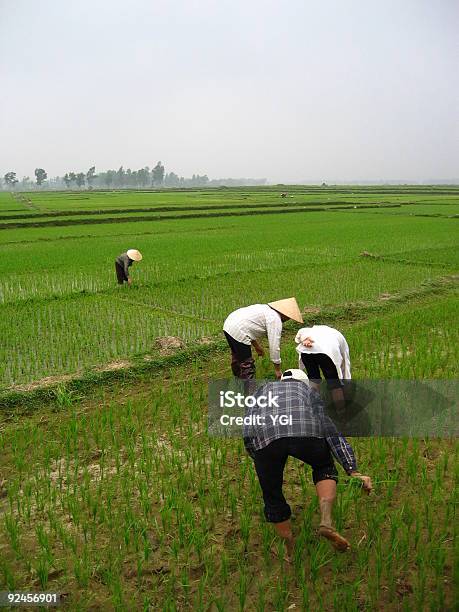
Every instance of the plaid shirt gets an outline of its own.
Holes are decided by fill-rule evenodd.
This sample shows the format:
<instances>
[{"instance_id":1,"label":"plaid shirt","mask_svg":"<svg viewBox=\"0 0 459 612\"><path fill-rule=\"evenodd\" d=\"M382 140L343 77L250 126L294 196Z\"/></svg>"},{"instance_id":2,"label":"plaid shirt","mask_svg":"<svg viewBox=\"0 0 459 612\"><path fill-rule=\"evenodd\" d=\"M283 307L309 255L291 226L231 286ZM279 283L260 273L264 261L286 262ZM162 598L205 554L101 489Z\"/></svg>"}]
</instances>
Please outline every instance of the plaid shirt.
<instances>
[{"instance_id":1,"label":"plaid shirt","mask_svg":"<svg viewBox=\"0 0 459 612\"><path fill-rule=\"evenodd\" d=\"M357 470L357 465L353 449L344 437L340 435L331 419L325 414L324 405L318 393L312 390L308 385L300 381L291 380L285 381L268 382L259 388L254 395L256 398L272 396L277 400L267 407L255 406L246 410L246 416L250 416L253 424L244 426L244 441L246 448L250 455L267 446L276 439L287 437L308 437L325 438L334 456L347 473Z\"/></svg>"}]
</instances>

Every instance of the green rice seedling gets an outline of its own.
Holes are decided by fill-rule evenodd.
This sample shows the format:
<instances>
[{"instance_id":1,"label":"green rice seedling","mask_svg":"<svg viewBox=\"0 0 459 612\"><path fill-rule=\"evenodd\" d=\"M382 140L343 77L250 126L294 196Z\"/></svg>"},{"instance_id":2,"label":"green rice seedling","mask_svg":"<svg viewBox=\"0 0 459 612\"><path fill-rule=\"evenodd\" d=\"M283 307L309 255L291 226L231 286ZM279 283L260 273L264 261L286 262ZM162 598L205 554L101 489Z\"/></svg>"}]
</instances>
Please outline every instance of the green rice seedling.
<instances>
[{"instance_id":1,"label":"green rice seedling","mask_svg":"<svg viewBox=\"0 0 459 612\"><path fill-rule=\"evenodd\" d=\"M220 567L220 573L219 573L223 585L226 585L228 582L230 574L230 563L228 557L228 556L225 550L224 549L221 553L220 560L221 558Z\"/></svg>"},{"instance_id":2,"label":"green rice seedling","mask_svg":"<svg viewBox=\"0 0 459 612\"><path fill-rule=\"evenodd\" d=\"M18 519L11 513L7 513L4 517L4 522L5 530L10 542L12 549L18 557L21 555L20 536L20 524Z\"/></svg>"},{"instance_id":3,"label":"green rice seedling","mask_svg":"<svg viewBox=\"0 0 459 612\"><path fill-rule=\"evenodd\" d=\"M274 543L274 538L272 530L268 524L264 520L260 524L261 535L262 541L262 552L265 565L269 568L272 563L272 555L271 550Z\"/></svg>"},{"instance_id":4,"label":"green rice seedling","mask_svg":"<svg viewBox=\"0 0 459 612\"><path fill-rule=\"evenodd\" d=\"M239 606L239 610L242 612L245 608L249 584L249 579L246 566L240 563L239 566L239 577L237 585L237 593Z\"/></svg>"},{"instance_id":5,"label":"green rice seedling","mask_svg":"<svg viewBox=\"0 0 459 612\"><path fill-rule=\"evenodd\" d=\"M303 574L301 582L300 580L301 590L301 599L302 605L304 610L309 610L310 608L310 589L309 582L303 570Z\"/></svg>"},{"instance_id":6,"label":"green rice seedling","mask_svg":"<svg viewBox=\"0 0 459 612\"><path fill-rule=\"evenodd\" d=\"M51 554L50 543L48 535L45 530L42 524L38 524L35 530L37 538L39 545L45 554L48 556Z\"/></svg>"},{"instance_id":7,"label":"green rice seedling","mask_svg":"<svg viewBox=\"0 0 459 612\"><path fill-rule=\"evenodd\" d=\"M119 611L126 609L126 606L123 595L123 590L119 574L113 573L111 576L111 580L109 586L111 593L111 597L114 608Z\"/></svg>"},{"instance_id":8,"label":"green rice seedling","mask_svg":"<svg viewBox=\"0 0 459 612\"><path fill-rule=\"evenodd\" d=\"M247 552L248 548L248 544L251 530L252 520L251 514L247 510L243 510L240 516L240 528L241 536L244 547L244 551Z\"/></svg>"},{"instance_id":9,"label":"green rice seedling","mask_svg":"<svg viewBox=\"0 0 459 612\"><path fill-rule=\"evenodd\" d=\"M183 566L181 570L180 577L180 585L183 590L184 593L185 603L189 603L191 585L190 584L189 575L187 566Z\"/></svg>"},{"instance_id":10,"label":"green rice seedling","mask_svg":"<svg viewBox=\"0 0 459 612\"><path fill-rule=\"evenodd\" d=\"M276 587L274 593L273 602L276 610L283 610L287 609L288 600L290 595L288 580L287 575L284 573L277 582Z\"/></svg>"},{"instance_id":11,"label":"green rice seedling","mask_svg":"<svg viewBox=\"0 0 459 612\"><path fill-rule=\"evenodd\" d=\"M16 583L14 573L9 563L4 559L0 559L0 569L1 575L3 579L3 583L5 584L9 591L14 591L16 588Z\"/></svg>"},{"instance_id":12,"label":"green rice seedling","mask_svg":"<svg viewBox=\"0 0 459 612\"><path fill-rule=\"evenodd\" d=\"M263 612L266 608L266 585L262 583L260 583L258 587L257 594L256 608L257 612Z\"/></svg>"},{"instance_id":13,"label":"green rice seedling","mask_svg":"<svg viewBox=\"0 0 459 612\"><path fill-rule=\"evenodd\" d=\"M215 606L218 612L222 612L226 609L224 596L220 596L222 597L214 597L211 603L211 605Z\"/></svg>"},{"instance_id":14,"label":"green rice seedling","mask_svg":"<svg viewBox=\"0 0 459 612\"><path fill-rule=\"evenodd\" d=\"M310 552L310 574L312 582L315 584L319 576L319 570L326 565L331 562L332 558L331 553L329 547L326 543L322 542L317 542L311 547Z\"/></svg>"},{"instance_id":15,"label":"green rice seedling","mask_svg":"<svg viewBox=\"0 0 459 612\"><path fill-rule=\"evenodd\" d=\"M440 582L438 589L435 590L435 592L430 594L430 608L433 612L433 610L445 610L445 593L443 584Z\"/></svg>"},{"instance_id":16,"label":"green rice seedling","mask_svg":"<svg viewBox=\"0 0 459 612\"><path fill-rule=\"evenodd\" d=\"M208 581L208 576L205 572L200 578L198 585L197 592L193 605L193 609L195 609L201 612L206 609L204 601L204 594L206 586Z\"/></svg>"},{"instance_id":17,"label":"green rice seedling","mask_svg":"<svg viewBox=\"0 0 459 612\"><path fill-rule=\"evenodd\" d=\"M35 571L37 575L38 579L40 583L40 586L44 591L47 587L50 568L51 566L49 562L48 555L44 554L45 555L40 555L36 564Z\"/></svg>"},{"instance_id":18,"label":"green rice seedling","mask_svg":"<svg viewBox=\"0 0 459 612\"><path fill-rule=\"evenodd\" d=\"M61 384L56 387L54 391L57 406L62 408L71 406L74 400L75 393L70 392Z\"/></svg>"}]
</instances>

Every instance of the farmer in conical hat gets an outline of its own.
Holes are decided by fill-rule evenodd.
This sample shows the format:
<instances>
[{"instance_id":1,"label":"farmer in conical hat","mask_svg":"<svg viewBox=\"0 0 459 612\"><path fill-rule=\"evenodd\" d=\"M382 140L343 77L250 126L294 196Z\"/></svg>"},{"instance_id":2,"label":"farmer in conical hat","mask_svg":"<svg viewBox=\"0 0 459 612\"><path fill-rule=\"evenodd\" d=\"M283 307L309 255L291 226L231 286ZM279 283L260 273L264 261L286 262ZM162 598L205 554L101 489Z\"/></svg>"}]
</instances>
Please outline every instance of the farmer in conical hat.
<instances>
[{"instance_id":1,"label":"farmer in conical hat","mask_svg":"<svg viewBox=\"0 0 459 612\"><path fill-rule=\"evenodd\" d=\"M335 502L338 476L333 457L339 462L348 475L360 481L364 491L369 494L372 489L371 479L358 471L353 449L326 414L324 405L319 395L309 386L306 374L298 368L284 371L281 381L268 381L257 390L254 396L259 402L246 409L245 416L249 424L244 426L243 432L245 448L253 460L263 495L265 519L274 524L277 534L285 541L289 558L293 550L294 540L290 518L291 510L283 494L283 474L287 459L291 456L311 466L312 476L319 502L320 520L318 535L329 540L335 549L344 552L349 548L349 542L333 527L332 510ZM275 398L275 402L265 401L270 397Z\"/></svg>"},{"instance_id":2,"label":"farmer in conical hat","mask_svg":"<svg viewBox=\"0 0 459 612\"><path fill-rule=\"evenodd\" d=\"M115 261L115 267L118 284L122 285L126 281L130 286L133 281L129 275L129 268L133 263L134 261L138 262L142 260L142 254L138 250L134 249L130 249L118 256Z\"/></svg>"},{"instance_id":3,"label":"farmer in conical hat","mask_svg":"<svg viewBox=\"0 0 459 612\"><path fill-rule=\"evenodd\" d=\"M264 356L264 351L257 341L262 336L268 336L270 357L274 365L276 378L280 378L282 374L280 366L281 361L280 354L280 341L282 330L282 323L290 319L302 323L303 321L296 299L293 297L265 304L256 304L238 309L230 314L225 321L223 328L224 334L232 353L232 370L234 375L241 379L253 379L255 375L255 365L251 349L252 345L259 356Z\"/></svg>"}]
</instances>

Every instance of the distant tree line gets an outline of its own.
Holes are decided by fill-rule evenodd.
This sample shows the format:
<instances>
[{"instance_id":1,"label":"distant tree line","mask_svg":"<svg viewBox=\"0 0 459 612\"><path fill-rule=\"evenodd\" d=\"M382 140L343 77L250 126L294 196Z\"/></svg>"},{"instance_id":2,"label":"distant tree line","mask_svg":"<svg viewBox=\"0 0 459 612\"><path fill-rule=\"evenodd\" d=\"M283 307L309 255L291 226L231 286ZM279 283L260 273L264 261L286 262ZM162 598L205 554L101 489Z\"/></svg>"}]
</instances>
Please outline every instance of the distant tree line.
<instances>
[{"instance_id":1,"label":"distant tree line","mask_svg":"<svg viewBox=\"0 0 459 612\"><path fill-rule=\"evenodd\" d=\"M26 190L44 187L48 189L91 189L95 188L104 189L135 188L139 189L151 187L158 187L173 188L229 186L246 185L261 185L266 184L266 179L216 179L210 180L207 175L193 174L191 178L182 177L173 172L166 173L163 163L160 161L151 169L147 166L136 170L126 169L122 166L117 170L109 170L96 174L96 169L93 165L85 172L68 171L63 177L59 176L49 179L46 171L42 168L35 168L35 182L25 175L20 182L15 172L11 171L7 172L0 181L0 188Z\"/></svg>"},{"instance_id":2,"label":"distant tree line","mask_svg":"<svg viewBox=\"0 0 459 612\"><path fill-rule=\"evenodd\" d=\"M14 188L19 181L15 172L9 170L3 177L3 182L7 188ZM47 178L47 174L45 170L41 168L36 168L34 172L35 176L35 181L37 186L41 186ZM29 185L32 183L29 177L23 177L20 185ZM1 181L0 184L1 187Z\"/></svg>"}]
</instances>

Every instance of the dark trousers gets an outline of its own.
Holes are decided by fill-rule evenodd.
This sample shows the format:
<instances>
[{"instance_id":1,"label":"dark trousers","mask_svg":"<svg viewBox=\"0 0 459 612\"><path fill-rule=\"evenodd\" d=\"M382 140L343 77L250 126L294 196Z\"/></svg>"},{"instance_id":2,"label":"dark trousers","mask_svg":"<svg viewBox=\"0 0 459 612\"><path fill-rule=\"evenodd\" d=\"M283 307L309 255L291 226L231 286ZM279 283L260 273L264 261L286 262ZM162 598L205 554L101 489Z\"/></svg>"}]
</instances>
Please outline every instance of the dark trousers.
<instances>
[{"instance_id":1,"label":"dark trousers","mask_svg":"<svg viewBox=\"0 0 459 612\"><path fill-rule=\"evenodd\" d=\"M245 380L250 380L255 378L255 363L252 354L251 345L247 345L236 340L224 330L224 334L231 351L232 357L231 368L235 377Z\"/></svg>"},{"instance_id":2,"label":"dark trousers","mask_svg":"<svg viewBox=\"0 0 459 612\"><path fill-rule=\"evenodd\" d=\"M291 509L284 496L282 491L284 467L289 456L294 457L311 466L313 471L313 484L323 480L338 480L338 474L328 444L324 438L302 437L285 437L277 439L262 449L251 453L255 466L256 471L262 490L264 502L264 513L267 521L277 523L289 519L291 515Z\"/></svg>"},{"instance_id":3,"label":"dark trousers","mask_svg":"<svg viewBox=\"0 0 459 612\"><path fill-rule=\"evenodd\" d=\"M338 389L343 387L342 381L339 378L335 364L328 355L319 353L315 354L307 353L301 353L302 362L306 369L308 377L312 382L321 383L321 370L326 380L328 388L331 389Z\"/></svg>"},{"instance_id":4,"label":"dark trousers","mask_svg":"<svg viewBox=\"0 0 459 612\"><path fill-rule=\"evenodd\" d=\"M122 265L115 261L115 268L118 284L123 284L123 283L128 281L128 278L126 274Z\"/></svg>"}]
</instances>

